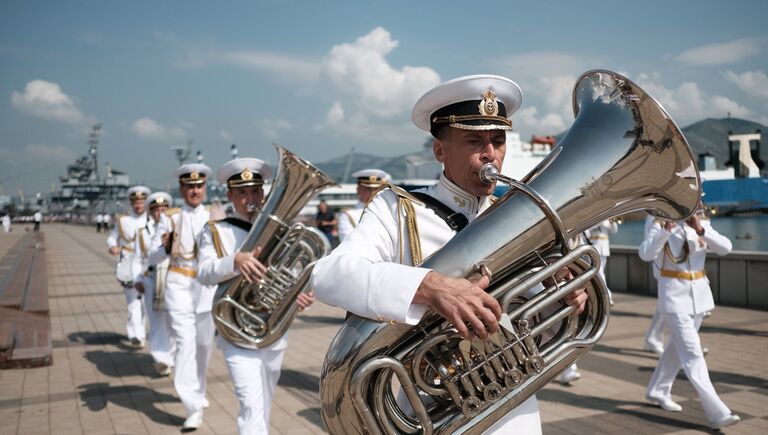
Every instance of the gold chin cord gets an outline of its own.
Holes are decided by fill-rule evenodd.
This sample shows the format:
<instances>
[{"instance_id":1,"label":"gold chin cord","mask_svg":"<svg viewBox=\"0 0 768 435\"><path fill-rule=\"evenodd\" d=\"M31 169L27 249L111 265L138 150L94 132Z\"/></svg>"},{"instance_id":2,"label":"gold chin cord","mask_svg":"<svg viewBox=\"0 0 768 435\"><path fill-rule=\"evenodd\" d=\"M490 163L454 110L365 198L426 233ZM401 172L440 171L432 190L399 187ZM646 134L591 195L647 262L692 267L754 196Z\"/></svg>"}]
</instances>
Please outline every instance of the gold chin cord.
<instances>
[{"instance_id":1,"label":"gold chin cord","mask_svg":"<svg viewBox=\"0 0 768 435\"><path fill-rule=\"evenodd\" d=\"M264 277L257 282L249 283L240 276L220 284L215 294L212 312L215 325L220 335L229 342L237 346L250 349L264 348L277 340L287 331L297 312L296 298L307 286L315 262L330 251L330 246L325 236L316 229L299 223L291 223L298 213L319 191L336 183L309 163L279 145L275 145L279 155L278 171L265 204L255 217L251 230L238 250L251 253L257 245L262 248L258 258L267 269Z\"/></svg>"},{"instance_id":2,"label":"gold chin cord","mask_svg":"<svg viewBox=\"0 0 768 435\"><path fill-rule=\"evenodd\" d=\"M595 69L580 76L573 91L574 124L551 154L520 182L501 175L493 165L482 168L481 177L486 183L501 182L511 185L508 192L420 266L451 276L473 278L481 271L493 277L487 291L498 300L504 313L499 331L484 341L462 339L452 325L433 312L428 312L416 326L381 323L352 315L337 334L326 357L320 380L322 416L330 434L385 433L408 434L482 433L546 384L596 344L606 329L609 313L606 285L598 273L600 257L589 244L571 250L567 241L605 220L641 209L663 219L685 219L694 212L700 193L700 181L691 151L683 135L663 108L638 86L619 74ZM589 297L582 314L562 301L565 295L584 287ZM564 266L570 269L574 278L560 282L551 278Z\"/></svg>"}]
</instances>

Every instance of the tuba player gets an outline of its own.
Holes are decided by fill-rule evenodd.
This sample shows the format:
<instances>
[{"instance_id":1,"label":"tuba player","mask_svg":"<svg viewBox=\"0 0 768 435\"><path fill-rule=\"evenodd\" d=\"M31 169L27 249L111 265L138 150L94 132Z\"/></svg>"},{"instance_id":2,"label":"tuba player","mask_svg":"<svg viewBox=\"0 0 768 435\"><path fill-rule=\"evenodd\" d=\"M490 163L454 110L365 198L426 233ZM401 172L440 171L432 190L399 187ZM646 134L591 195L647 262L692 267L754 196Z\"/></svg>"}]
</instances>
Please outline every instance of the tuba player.
<instances>
[{"instance_id":1,"label":"tuba player","mask_svg":"<svg viewBox=\"0 0 768 435\"><path fill-rule=\"evenodd\" d=\"M237 249L247 236L255 218L262 206L264 197L262 185L271 177L271 167L261 160L253 158L238 158L225 163L217 172L217 180L228 187L227 196L234 209L233 215L221 220L208 222L202 233L198 269L198 280L205 285L216 285L240 275L249 283L259 281L264 275L266 268L257 258L261 247L252 252L242 252ZM218 336L217 341L218 347L222 349L240 405L237 421L239 434L267 434L269 427L269 416L272 398L280 373L280 369L287 344L287 336L283 337L267 347L256 350L240 348ZM312 303L314 296L301 292L296 301L301 311Z\"/></svg>"},{"instance_id":2,"label":"tuba player","mask_svg":"<svg viewBox=\"0 0 768 435\"><path fill-rule=\"evenodd\" d=\"M411 195L393 186L383 189L372 199L357 226L338 248L315 264L312 282L319 300L371 319L416 325L430 307L451 323L462 337L470 338L474 335L482 339L499 330L501 308L497 300L484 291L490 280L485 276L476 281L452 277L417 266L425 258L438 250L466 225L490 206L494 184L484 184L477 175L484 164L491 163L500 169L506 153L506 132L512 129L510 117L521 105L522 95L517 84L502 76L476 75L454 79L427 92L414 106L412 118L417 127L432 134L434 155L444 168L437 184L420 190L432 200L414 201ZM532 396L492 426L486 433L541 433L541 425L536 397ZM582 288L568 296L569 303L582 308L587 296ZM450 208L451 214L438 212Z\"/></svg>"}]
</instances>

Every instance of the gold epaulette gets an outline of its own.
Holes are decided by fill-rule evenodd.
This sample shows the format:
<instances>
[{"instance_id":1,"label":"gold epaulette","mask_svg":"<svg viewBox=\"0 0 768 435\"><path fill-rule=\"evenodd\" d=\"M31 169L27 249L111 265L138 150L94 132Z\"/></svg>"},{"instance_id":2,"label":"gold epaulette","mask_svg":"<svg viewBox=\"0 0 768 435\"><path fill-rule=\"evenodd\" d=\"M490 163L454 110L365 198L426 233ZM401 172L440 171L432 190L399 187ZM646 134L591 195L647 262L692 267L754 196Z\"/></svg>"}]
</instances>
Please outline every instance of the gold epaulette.
<instances>
[{"instance_id":1,"label":"gold epaulette","mask_svg":"<svg viewBox=\"0 0 768 435\"><path fill-rule=\"evenodd\" d=\"M211 230L212 239L218 258L224 258L224 253L220 235L216 226L217 220L209 220L207 223Z\"/></svg>"},{"instance_id":2,"label":"gold epaulette","mask_svg":"<svg viewBox=\"0 0 768 435\"><path fill-rule=\"evenodd\" d=\"M380 192L386 189L390 189L397 197L398 234L400 258L404 258L403 240L401 216L404 213L406 221L405 225L408 235L409 246L413 265L421 264L423 258L418 228L415 211L413 207L413 201L423 206L423 203L404 189L391 184L384 184L377 189L371 197L372 199Z\"/></svg>"},{"instance_id":3,"label":"gold epaulette","mask_svg":"<svg viewBox=\"0 0 768 435\"><path fill-rule=\"evenodd\" d=\"M178 207L172 207L174 208L169 208L165 210L164 214L169 217L170 217L180 212L182 208Z\"/></svg>"},{"instance_id":4,"label":"gold epaulette","mask_svg":"<svg viewBox=\"0 0 768 435\"><path fill-rule=\"evenodd\" d=\"M118 233L118 238L121 239L127 243L132 243L135 239L136 234L134 234L134 237L129 239L125 235L124 231L122 227L122 218L126 217L126 215L118 215L116 218L116 226Z\"/></svg>"}]
</instances>

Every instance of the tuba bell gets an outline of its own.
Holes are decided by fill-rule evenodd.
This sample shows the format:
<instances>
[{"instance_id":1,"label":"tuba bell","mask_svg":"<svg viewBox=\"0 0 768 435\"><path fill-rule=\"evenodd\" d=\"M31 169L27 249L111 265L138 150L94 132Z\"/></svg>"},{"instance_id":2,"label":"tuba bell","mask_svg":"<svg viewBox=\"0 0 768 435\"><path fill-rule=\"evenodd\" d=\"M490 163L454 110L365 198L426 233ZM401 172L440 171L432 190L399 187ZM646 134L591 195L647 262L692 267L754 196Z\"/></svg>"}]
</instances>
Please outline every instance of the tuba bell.
<instances>
[{"instance_id":1,"label":"tuba bell","mask_svg":"<svg viewBox=\"0 0 768 435\"><path fill-rule=\"evenodd\" d=\"M481 273L490 276L489 293L499 301L503 312L499 330L484 341L462 339L450 323L430 310L416 326L381 323L352 315L333 339L322 369L320 388L323 421L331 434L383 433L414 434L482 433L587 352L603 336L609 317L607 289L598 272L600 257L589 244L570 249L569 239L607 219L642 209L663 219L683 219L693 214L699 197L700 181L691 150L682 134L668 114L651 96L625 77L607 70L593 70L582 75L576 82L572 99L575 122L551 154L519 182L500 175L493 165L483 167L479 176L485 183L504 182L511 188L494 204L419 266L454 277L477 278ZM585 286L589 298L581 314L561 301L566 294ZM559 282L552 278L562 267L569 267L575 278Z\"/></svg>"},{"instance_id":2,"label":"tuba bell","mask_svg":"<svg viewBox=\"0 0 768 435\"><path fill-rule=\"evenodd\" d=\"M297 309L295 300L307 285L315 262L330 251L329 241L317 229L298 223L291 224L292 220L310 199L319 191L336 183L312 165L279 145L275 145L279 155L278 169L265 205L254 220L252 227L239 249L250 253L257 245L262 248L258 258L267 269L264 277L257 282L249 283L240 275L219 285L215 294L212 312L217 331L229 342L242 348L257 349L270 345L284 334L294 319Z\"/></svg>"}]
</instances>

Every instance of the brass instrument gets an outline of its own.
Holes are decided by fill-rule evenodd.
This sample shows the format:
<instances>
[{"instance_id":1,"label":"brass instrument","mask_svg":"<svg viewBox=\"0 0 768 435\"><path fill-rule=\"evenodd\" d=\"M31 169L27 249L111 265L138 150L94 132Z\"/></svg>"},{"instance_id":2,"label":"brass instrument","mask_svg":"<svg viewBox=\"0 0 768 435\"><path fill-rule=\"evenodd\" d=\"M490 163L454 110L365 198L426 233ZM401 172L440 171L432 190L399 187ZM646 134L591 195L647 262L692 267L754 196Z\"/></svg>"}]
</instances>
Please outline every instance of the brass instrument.
<instances>
[{"instance_id":1,"label":"brass instrument","mask_svg":"<svg viewBox=\"0 0 768 435\"><path fill-rule=\"evenodd\" d=\"M270 345L284 334L290 325L297 311L295 300L307 285L316 260L330 252L330 244L323 234L314 228L307 227L300 223L290 223L307 202L321 189L336 183L309 163L279 145L275 145L279 155L278 170L264 207L257 215L250 231L239 250L251 253L257 245L262 248L258 258L267 269L265 277L250 285L241 275L219 285L215 295L212 312L217 331L229 342L242 348L257 349Z\"/></svg>"},{"instance_id":2,"label":"brass instrument","mask_svg":"<svg viewBox=\"0 0 768 435\"><path fill-rule=\"evenodd\" d=\"M170 259L166 259L154 266L155 284L153 303L153 311L165 311L164 295L166 284L166 279L170 262Z\"/></svg>"},{"instance_id":3,"label":"brass instrument","mask_svg":"<svg viewBox=\"0 0 768 435\"><path fill-rule=\"evenodd\" d=\"M606 329L609 308L606 286L598 272L600 259L595 249L586 244L570 250L568 240L607 219L644 208L657 217L683 219L695 212L701 185L691 151L683 135L663 108L638 86L619 74L597 69L583 74L575 85L572 102L576 118L571 128L550 155L525 177L526 185L498 174L496 167L486 165L479 176L487 183L502 181L513 187L481 215L420 265L445 275L475 279L480 272L492 277L487 291L499 301L503 311L500 330L487 340L463 340L449 322L430 310L416 326L381 323L354 315L344 324L332 342L323 367L320 383L322 416L330 434L385 433L410 434L482 433L546 384L593 346ZM581 315L561 300L566 294L585 286L589 298ZM571 281L557 282L550 278L565 266L575 275Z\"/></svg>"}]
</instances>

